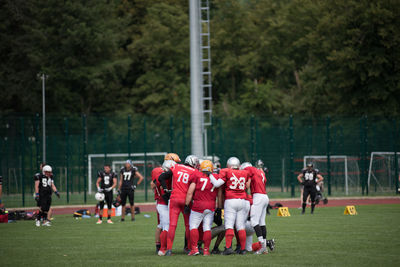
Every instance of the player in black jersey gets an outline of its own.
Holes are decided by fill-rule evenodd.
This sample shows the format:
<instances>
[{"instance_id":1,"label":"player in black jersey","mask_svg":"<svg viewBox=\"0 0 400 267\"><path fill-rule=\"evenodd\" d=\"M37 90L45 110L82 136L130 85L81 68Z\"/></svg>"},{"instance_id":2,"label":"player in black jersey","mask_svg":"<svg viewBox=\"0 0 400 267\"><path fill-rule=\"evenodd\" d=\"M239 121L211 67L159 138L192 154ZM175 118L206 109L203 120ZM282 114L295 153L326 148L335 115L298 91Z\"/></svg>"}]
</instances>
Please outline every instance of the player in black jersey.
<instances>
[{"instance_id":1,"label":"player in black jersey","mask_svg":"<svg viewBox=\"0 0 400 267\"><path fill-rule=\"evenodd\" d=\"M107 223L112 224L114 223L111 220L112 205L113 199L113 194L112 190L116 187L117 183L117 177L115 173L111 171L110 167L107 163L104 167L104 171L99 171L98 174L98 178L96 184L98 191L99 192L104 193L105 199L99 203L100 208L99 215L99 219L97 223L97 224L101 224L102 222L102 218L103 210L105 202L107 203L108 211L108 218Z\"/></svg>"},{"instance_id":2,"label":"player in black jersey","mask_svg":"<svg viewBox=\"0 0 400 267\"><path fill-rule=\"evenodd\" d=\"M119 189L118 191L120 195L122 208L121 221L125 221L126 199L128 198L130 203L131 213L131 220L133 221L135 220L134 193L136 186L140 184L143 180L143 176L139 173L137 168L133 165L131 160L127 160L124 167L121 169L120 174ZM134 181L135 176L139 179L135 185Z\"/></svg>"},{"instance_id":3,"label":"player in black jersey","mask_svg":"<svg viewBox=\"0 0 400 267\"><path fill-rule=\"evenodd\" d=\"M315 198L317 193L316 186L319 182L323 181L324 178L320 174L318 169L314 169L313 164L314 163L308 163L306 168L304 168L297 178L300 183L304 186L303 197L302 210L302 214L304 214L305 213L306 203L308 196L310 196L311 204L311 214L313 214L315 206Z\"/></svg>"},{"instance_id":4,"label":"player in black jersey","mask_svg":"<svg viewBox=\"0 0 400 267\"><path fill-rule=\"evenodd\" d=\"M50 222L47 218L49 209L50 209L52 192L54 191L58 198L61 198L54 183L53 177L52 170L51 166L45 165L42 169L42 173L35 176L35 199L38 203L39 208L40 208L38 216L36 220L36 226L40 227L40 220L43 219L43 226L51 226Z\"/></svg>"}]
</instances>

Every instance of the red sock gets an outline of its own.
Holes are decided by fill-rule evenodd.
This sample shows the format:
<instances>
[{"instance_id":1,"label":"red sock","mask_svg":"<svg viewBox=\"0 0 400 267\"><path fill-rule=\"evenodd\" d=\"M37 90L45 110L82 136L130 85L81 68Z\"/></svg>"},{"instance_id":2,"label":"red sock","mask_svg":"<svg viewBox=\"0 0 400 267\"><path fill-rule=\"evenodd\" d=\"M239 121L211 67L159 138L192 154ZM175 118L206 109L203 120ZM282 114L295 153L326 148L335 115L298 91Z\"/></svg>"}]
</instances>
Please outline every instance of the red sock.
<instances>
[{"instance_id":1,"label":"red sock","mask_svg":"<svg viewBox=\"0 0 400 267\"><path fill-rule=\"evenodd\" d=\"M191 247L191 231L189 229L189 224L185 229L185 236L187 240L188 248L189 250ZM197 236L197 241L198 239L198 234Z\"/></svg>"},{"instance_id":2,"label":"red sock","mask_svg":"<svg viewBox=\"0 0 400 267\"><path fill-rule=\"evenodd\" d=\"M174 238L176 229L176 224L175 226L171 226L170 224L169 230L167 236L167 250L172 250Z\"/></svg>"},{"instance_id":3,"label":"red sock","mask_svg":"<svg viewBox=\"0 0 400 267\"><path fill-rule=\"evenodd\" d=\"M227 229L225 234L226 244L226 248L231 248L232 246L232 240L234 236L234 232L233 229Z\"/></svg>"},{"instance_id":4,"label":"red sock","mask_svg":"<svg viewBox=\"0 0 400 267\"><path fill-rule=\"evenodd\" d=\"M212 237L211 232L212 231L206 231L204 232L203 232L204 248L205 249L209 250L210 245Z\"/></svg>"},{"instance_id":5,"label":"red sock","mask_svg":"<svg viewBox=\"0 0 400 267\"><path fill-rule=\"evenodd\" d=\"M191 245L191 249L193 249L197 248L197 243L199 239L199 233L198 229L193 229L191 230L190 231L190 235Z\"/></svg>"},{"instance_id":6,"label":"red sock","mask_svg":"<svg viewBox=\"0 0 400 267\"><path fill-rule=\"evenodd\" d=\"M244 230L240 230L238 231L239 241L241 246L241 250L244 250L246 247L246 231Z\"/></svg>"},{"instance_id":7,"label":"red sock","mask_svg":"<svg viewBox=\"0 0 400 267\"><path fill-rule=\"evenodd\" d=\"M164 230L165 231L162 231L160 235L161 247L160 249L163 251L165 251L167 247L167 238L168 232Z\"/></svg>"}]
</instances>

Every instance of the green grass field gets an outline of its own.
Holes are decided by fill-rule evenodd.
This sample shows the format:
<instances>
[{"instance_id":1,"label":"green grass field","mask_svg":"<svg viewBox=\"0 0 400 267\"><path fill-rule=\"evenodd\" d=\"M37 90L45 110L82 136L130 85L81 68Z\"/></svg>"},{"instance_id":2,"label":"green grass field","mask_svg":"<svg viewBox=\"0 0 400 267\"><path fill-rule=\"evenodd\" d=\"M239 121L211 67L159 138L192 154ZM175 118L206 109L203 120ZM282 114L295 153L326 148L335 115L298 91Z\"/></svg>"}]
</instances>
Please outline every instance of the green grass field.
<instances>
[{"instance_id":1,"label":"green grass field","mask_svg":"<svg viewBox=\"0 0 400 267\"><path fill-rule=\"evenodd\" d=\"M0 224L0 232L3 243L0 248L1 266L20 266L24 265L37 266L114 266L128 265L149 266L161 265L178 266L200 265L207 266L315 266L398 266L400 262L400 205L373 205L369 206L357 206L358 216L343 216L344 207L319 208L314 215L300 215L299 209L290 209L292 217L277 217L275 209L267 218L268 238L276 238L276 250L268 255L239 255L225 256L219 255L190 257L183 254L183 225L179 225L174 247L174 255L170 257L155 256L154 233L156 218L153 212L150 218L145 218L143 214L137 215L135 222L128 221L123 223L114 218L115 225L95 225L96 218L77 220L73 219L71 215L58 215L53 222L53 226L48 228L34 226L34 221L20 221L8 224Z\"/></svg>"}]
</instances>

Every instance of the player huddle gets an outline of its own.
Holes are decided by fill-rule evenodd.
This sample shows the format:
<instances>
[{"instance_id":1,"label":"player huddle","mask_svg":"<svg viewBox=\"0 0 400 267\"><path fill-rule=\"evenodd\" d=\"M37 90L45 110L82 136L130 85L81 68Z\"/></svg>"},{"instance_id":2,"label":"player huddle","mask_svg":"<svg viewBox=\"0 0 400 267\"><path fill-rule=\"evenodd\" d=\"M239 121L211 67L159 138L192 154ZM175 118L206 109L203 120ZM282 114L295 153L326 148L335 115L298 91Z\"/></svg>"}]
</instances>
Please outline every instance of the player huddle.
<instances>
[{"instance_id":1,"label":"player huddle","mask_svg":"<svg viewBox=\"0 0 400 267\"><path fill-rule=\"evenodd\" d=\"M194 155L188 155L182 165L178 154L170 153L165 156L165 160L161 167L155 168L152 172L152 187L155 193L159 223L158 227L160 244L158 251L159 256L172 256L172 250L179 214L183 213L185 228L185 238L187 242L185 249L190 256L199 255L201 251L204 256L210 255L210 245L213 234L220 236L224 233L226 245L223 254L228 255L235 253L244 254L248 251L254 251L254 254L268 254L267 245L272 251L274 247L274 240L266 240L267 232L265 221L266 211L269 201L265 188L267 181L261 160L257 161L255 168L248 162L241 164L238 158L232 157L228 159L226 168L221 169L215 168L212 162L208 160L201 161ZM232 247L232 242L235 235L238 242L236 252ZM254 231L259 241L253 245L251 240ZM222 239L218 238L212 252L218 252L218 244ZM222 227L222 208L224 212L224 224ZM219 226L213 228L213 221ZM205 244L203 249L198 245Z\"/></svg>"}]
</instances>

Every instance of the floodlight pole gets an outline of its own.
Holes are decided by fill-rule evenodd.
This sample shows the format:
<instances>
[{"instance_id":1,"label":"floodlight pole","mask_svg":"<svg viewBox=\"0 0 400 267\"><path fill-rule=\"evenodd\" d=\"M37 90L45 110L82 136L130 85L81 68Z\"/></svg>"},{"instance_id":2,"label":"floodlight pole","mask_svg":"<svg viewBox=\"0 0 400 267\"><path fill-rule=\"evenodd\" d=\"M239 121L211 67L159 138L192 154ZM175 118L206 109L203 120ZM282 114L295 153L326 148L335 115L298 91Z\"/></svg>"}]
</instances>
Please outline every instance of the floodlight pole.
<instances>
[{"instance_id":1,"label":"floodlight pole","mask_svg":"<svg viewBox=\"0 0 400 267\"><path fill-rule=\"evenodd\" d=\"M190 64L191 86L191 153L201 158L204 156L203 135L203 120L202 91L201 61L200 40L199 4L198 0L189 0L190 33Z\"/></svg>"},{"instance_id":2,"label":"floodlight pole","mask_svg":"<svg viewBox=\"0 0 400 267\"><path fill-rule=\"evenodd\" d=\"M47 77L48 76L43 73L41 74L42 86L42 125L43 131L42 129L43 137L42 135L43 153L42 162L46 162L46 119L45 100L45 81Z\"/></svg>"}]
</instances>

